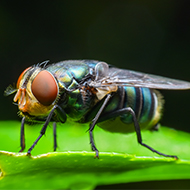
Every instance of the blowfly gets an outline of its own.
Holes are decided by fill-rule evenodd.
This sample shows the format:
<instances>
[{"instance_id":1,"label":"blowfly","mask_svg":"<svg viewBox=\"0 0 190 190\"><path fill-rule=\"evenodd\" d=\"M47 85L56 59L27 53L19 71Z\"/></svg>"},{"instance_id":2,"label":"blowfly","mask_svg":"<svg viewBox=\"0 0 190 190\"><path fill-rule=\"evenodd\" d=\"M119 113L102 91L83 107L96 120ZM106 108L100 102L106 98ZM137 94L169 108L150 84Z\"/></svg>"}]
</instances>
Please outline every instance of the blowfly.
<instances>
[{"instance_id":1,"label":"blowfly","mask_svg":"<svg viewBox=\"0 0 190 190\"><path fill-rule=\"evenodd\" d=\"M113 67L104 62L92 60L69 60L60 62L53 64L47 64L48 61L29 67L22 72L17 81L16 87L8 86L5 92L5 96L16 92L13 100L18 103L19 114L22 118L21 127L21 153L25 148L24 127L24 123L34 121L38 122L45 121L38 137L27 152L30 156L32 150L44 134L50 121L54 121L54 152L57 148L56 137L56 122L65 123L68 118L80 123L90 123L89 128L90 142L92 150L95 151L95 157L99 158L99 152L95 145L93 134L94 127L96 125L109 132L125 133L136 132L138 143L156 153L163 156L177 158L177 156L162 153L154 149L150 146L142 142L141 130L152 129L156 127L162 115L163 101L163 96L155 89L181 90L190 89L190 83L184 81L128 70Z\"/></svg>"}]
</instances>

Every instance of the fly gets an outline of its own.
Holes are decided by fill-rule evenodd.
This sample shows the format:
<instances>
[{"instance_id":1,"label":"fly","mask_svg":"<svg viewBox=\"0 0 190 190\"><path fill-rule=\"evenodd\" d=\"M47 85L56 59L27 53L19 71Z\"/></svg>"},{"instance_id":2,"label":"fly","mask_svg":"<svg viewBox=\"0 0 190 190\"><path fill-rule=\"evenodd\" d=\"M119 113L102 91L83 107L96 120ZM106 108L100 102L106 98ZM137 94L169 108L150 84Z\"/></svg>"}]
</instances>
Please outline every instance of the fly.
<instances>
[{"instance_id":1,"label":"fly","mask_svg":"<svg viewBox=\"0 0 190 190\"><path fill-rule=\"evenodd\" d=\"M19 77L15 88L9 85L5 91L5 95L9 95L16 92L13 101L18 103L19 114L22 118L21 127L21 139L20 143L21 149L21 153L25 148L24 126L25 122L39 122L44 121L40 134L36 140L28 150L26 154L30 155L32 150L44 134L50 121L54 121L53 125L54 129L54 152L57 148L56 135L56 122L65 123L68 118L80 123L90 123L89 131L91 148L95 153L95 157L99 158L99 152L95 145L93 134L94 127L96 125L110 132L125 133L136 132L138 143L156 153L163 156L177 159L177 155L170 155L159 152L148 145L142 142L141 130L152 129L156 127L161 117L164 99L157 89L180 90L190 89L190 83L184 81L128 70L116 68L108 65L107 63L93 60L69 60L47 65L47 61L30 67L24 70Z\"/></svg>"}]
</instances>

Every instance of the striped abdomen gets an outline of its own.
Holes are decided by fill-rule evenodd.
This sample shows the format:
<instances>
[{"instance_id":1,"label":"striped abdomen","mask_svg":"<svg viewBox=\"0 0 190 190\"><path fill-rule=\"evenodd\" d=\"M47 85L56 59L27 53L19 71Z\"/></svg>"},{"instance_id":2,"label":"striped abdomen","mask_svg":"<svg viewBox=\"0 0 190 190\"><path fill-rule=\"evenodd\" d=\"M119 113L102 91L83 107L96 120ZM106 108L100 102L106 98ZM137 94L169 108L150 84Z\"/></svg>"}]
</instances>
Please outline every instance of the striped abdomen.
<instances>
[{"instance_id":1,"label":"striped abdomen","mask_svg":"<svg viewBox=\"0 0 190 190\"><path fill-rule=\"evenodd\" d=\"M135 114L140 125L141 129L149 129L155 126L159 121L161 117L161 113L163 104L163 100L161 95L158 91L147 88L124 87L119 87L117 92L112 98L109 102L107 107L105 109L102 117L107 117L110 113L114 113L114 111L124 108L131 107L135 113ZM113 132L119 132L124 133L133 132L134 130L134 126L131 114L124 114L115 118L113 117L108 120L102 122L98 124L98 126L106 130Z\"/></svg>"}]
</instances>

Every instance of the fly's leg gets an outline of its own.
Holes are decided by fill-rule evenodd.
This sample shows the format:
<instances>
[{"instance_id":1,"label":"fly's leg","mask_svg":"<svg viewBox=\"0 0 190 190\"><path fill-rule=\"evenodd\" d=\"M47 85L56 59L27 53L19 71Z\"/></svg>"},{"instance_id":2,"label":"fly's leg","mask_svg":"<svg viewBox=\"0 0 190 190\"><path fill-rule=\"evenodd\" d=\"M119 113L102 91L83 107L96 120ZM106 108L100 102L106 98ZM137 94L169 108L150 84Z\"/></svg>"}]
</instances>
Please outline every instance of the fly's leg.
<instances>
[{"instance_id":1,"label":"fly's leg","mask_svg":"<svg viewBox=\"0 0 190 190\"><path fill-rule=\"evenodd\" d=\"M54 143L54 151L56 151L57 147L57 141L56 128L56 123L54 121L53 125L53 129Z\"/></svg>"},{"instance_id":2,"label":"fly's leg","mask_svg":"<svg viewBox=\"0 0 190 190\"><path fill-rule=\"evenodd\" d=\"M25 148L25 141L24 128L25 117L23 117L22 120L21 124L21 128L20 141L21 150L18 152L22 152Z\"/></svg>"},{"instance_id":3,"label":"fly's leg","mask_svg":"<svg viewBox=\"0 0 190 190\"><path fill-rule=\"evenodd\" d=\"M93 136L92 131L89 131L90 135L90 142L92 151L95 151L95 158L99 158L99 152L95 145L94 141L94 137Z\"/></svg>"},{"instance_id":4,"label":"fly's leg","mask_svg":"<svg viewBox=\"0 0 190 190\"><path fill-rule=\"evenodd\" d=\"M158 123L149 130L154 131L158 131L160 127L160 124Z\"/></svg>"},{"instance_id":5,"label":"fly's leg","mask_svg":"<svg viewBox=\"0 0 190 190\"><path fill-rule=\"evenodd\" d=\"M31 152L35 146L41 138L45 133L48 125L50 121L54 111L56 108L57 107L53 108L49 115L48 116L45 123L40 132L40 134L31 147L28 149L27 154L27 155L31 155Z\"/></svg>"},{"instance_id":6,"label":"fly's leg","mask_svg":"<svg viewBox=\"0 0 190 190\"><path fill-rule=\"evenodd\" d=\"M45 133L48 125L52 117L53 113L55 110L56 109L58 108L63 114L65 114L63 110L57 105L55 105L49 114L47 118L45 123L40 132L40 134L36 140L30 148L28 149L27 154L27 155L31 155L31 152L35 146L41 138ZM66 116L65 117L66 119Z\"/></svg>"},{"instance_id":7,"label":"fly's leg","mask_svg":"<svg viewBox=\"0 0 190 190\"><path fill-rule=\"evenodd\" d=\"M167 157L171 157L177 159L178 159L178 157L174 155L169 155L162 153L158 151L157 151L148 145L142 142L142 139L140 127L137 120L135 113L132 108L128 107L127 108L123 108L112 113L101 117L100 118L98 121L99 122L106 120L110 118L116 117L121 115L123 114L130 113L132 116L134 124L135 130L137 135L137 139L138 143L147 148L153 152L154 152L160 155Z\"/></svg>"},{"instance_id":8,"label":"fly's leg","mask_svg":"<svg viewBox=\"0 0 190 190\"><path fill-rule=\"evenodd\" d=\"M97 113L94 119L93 119L91 124L90 125L89 131L90 137L90 142L92 150L95 151L96 155L95 153L95 158L99 158L99 152L95 145L93 135L93 131L96 124L100 116L104 109L111 97L111 94L108 94L101 107Z\"/></svg>"},{"instance_id":9,"label":"fly's leg","mask_svg":"<svg viewBox=\"0 0 190 190\"><path fill-rule=\"evenodd\" d=\"M171 157L177 159L178 159L178 157L174 155L168 155L160 152L154 149L148 145L142 142L142 139L140 127L137 120L136 116L134 112L131 108L125 108L129 110L127 111L132 115L135 129L137 135L137 139L138 143L139 143L143 146L147 148L153 152L154 152L160 155L167 157Z\"/></svg>"}]
</instances>

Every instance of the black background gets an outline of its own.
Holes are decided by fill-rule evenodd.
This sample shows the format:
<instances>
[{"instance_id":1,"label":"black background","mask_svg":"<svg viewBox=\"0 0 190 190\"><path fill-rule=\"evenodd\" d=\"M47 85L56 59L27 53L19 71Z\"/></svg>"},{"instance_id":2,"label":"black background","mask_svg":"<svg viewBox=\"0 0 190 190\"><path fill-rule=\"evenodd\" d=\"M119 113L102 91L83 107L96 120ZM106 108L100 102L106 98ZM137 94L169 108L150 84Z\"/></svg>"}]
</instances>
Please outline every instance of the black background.
<instances>
[{"instance_id":1,"label":"black background","mask_svg":"<svg viewBox=\"0 0 190 190\"><path fill-rule=\"evenodd\" d=\"M12 96L8 98L3 96L3 92L8 85L16 82L18 77L23 70L29 66L47 60L54 62L69 59L92 59L101 60L113 65L124 68L190 81L189 69L190 69L190 11L190 1L167 0L163 1L140 1L101 0L91 1L55 1L31 1L27 2L23 1L0 1L0 64L1 72L0 79L1 83L0 88L1 111L0 120L19 119L17 115L17 106L12 105ZM189 99L190 91L163 91L166 101L165 105L164 116L161 122L164 125L183 130L190 131L189 122L189 109L190 103Z\"/></svg>"},{"instance_id":2,"label":"black background","mask_svg":"<svg viewBox=\"0 0 190 190\"><path fill-rule=\"evenodd\" d=\"M29 66L47 60L54 62L69 59L92 59L101 60L113 65L124 68L190 81L190 1L180 0L167 0L163 1L157 0L127 0L123 1L119 0L73 1L57 1L10 1L0 1L0 66L1 70L0 81L1 120L19 120L17 113L17 106L12 105L12 100L13 96L4 98L3 93L6 87L16 81L21 72ZM189 119L190 95L190 91L163 91L166 101L165 105L164 116L161 122L163 125L190 132ZM133 188L131 185L127 188Z\"/></svg>"}]
</instances>

